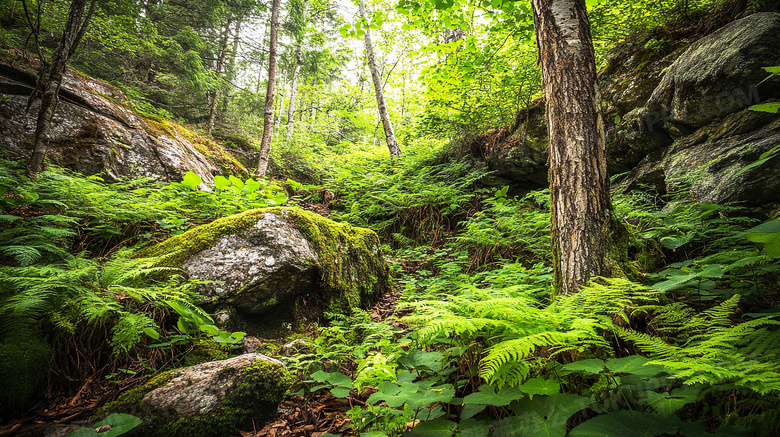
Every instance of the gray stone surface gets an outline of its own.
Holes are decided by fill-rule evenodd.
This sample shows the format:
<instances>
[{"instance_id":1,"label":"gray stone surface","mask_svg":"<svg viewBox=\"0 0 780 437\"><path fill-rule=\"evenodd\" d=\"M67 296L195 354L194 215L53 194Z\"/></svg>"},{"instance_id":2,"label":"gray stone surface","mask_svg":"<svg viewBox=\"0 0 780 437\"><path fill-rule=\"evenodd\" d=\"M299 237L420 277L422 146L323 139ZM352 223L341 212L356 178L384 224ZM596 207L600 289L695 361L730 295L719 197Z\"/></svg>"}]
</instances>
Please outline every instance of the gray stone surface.
<instances>
[{"instance_id":1,"label":"gray stone surface","mask_svg":"<svg viewBox=\"0 0 780 437\"><path fill-rule=\"evenodd\" d=\"M767 12L754 14L736 21L697 41L671 65L645 105L648 112L660 114L664 121L664 127L674 135L689 134L688 130L702 127L733 112L737 112L761 100L771 99L777 90L776 85L766 81L768 73L761 67L780 65L780 14Z\"/></svg>"},{"instance_id":2,"label":"gray stone surface","mask_svg":"<svg viewBox=\"0 0 780 437\"><path fill-rule=\"evenodd\" d=\"M749 165L757 161L761 155L780 144L780 115L744 110L730 115L723 120L700 129L693 134L682 139L661 153L650 155L632 171L625 183L624 190L639 188L640 184L655 185L662 192L677 187L688 186L691 198L710 203L737 202L741 205L767 213L780 202L780 152L775 152L775 157L758 166L742 171Z\"/></svg>"},{"instance_id":3,"label":"gray stone surface","mask_svg":"<svg viewBox=\"0 0 780 437\"><path fill-rule=\"evenodd\" d=\"M242 313L261 314L274 310L280 303L290 302L300 295L318 288L318 257L302 233L281 216L269 213L264 215L256 224L242 231L222 237L209 249L204 250L187 259L182 266L189 278L208 281L198 287L198 292L209 298L225 301Z\"/></svg>"},{"instance_id":4,"label":"gray stone surface","mask_svg":"<svg viewBox=\"0 0 780 437\"><path fill-rule=\"evenodd\" d=\"M143 399L144 407L154 412L162 412L186 418L204 415L215 411L239 384L244 381L246 374L241 370L258 360L262 360L284 368L284 363L260 354L251 353L224 360L204 363L190 367L174 370L175 377L166 384L147 393Z\"/></svg>"},{"instance_id":5,"label":"gray stone surface","mask_svg":"<svg viewBox=\"0 0 780 437\"><path fill-rule=\"evenodd\" d=\"M54 163L85 174L103 173L110 181L122 177L149 177L163 181L180 181L184 173L192 171L200 176L207 184L213 184L213 175L227 164L207 157L173 125L162 129L135 113L130 107L127 98L117 89L100 81L79 74L69 69L64 77L59 104L52 123L53 129L47 156ZM27 97L31 93L34 76L22 67L0 64L0 90L7 99L0 103L0 153L11 156L29 156L32 149L39 101L34 102L28 116L24 113ZM236 162L230 162L230 166L242 167Z\"/></svg>"}]
</instances>

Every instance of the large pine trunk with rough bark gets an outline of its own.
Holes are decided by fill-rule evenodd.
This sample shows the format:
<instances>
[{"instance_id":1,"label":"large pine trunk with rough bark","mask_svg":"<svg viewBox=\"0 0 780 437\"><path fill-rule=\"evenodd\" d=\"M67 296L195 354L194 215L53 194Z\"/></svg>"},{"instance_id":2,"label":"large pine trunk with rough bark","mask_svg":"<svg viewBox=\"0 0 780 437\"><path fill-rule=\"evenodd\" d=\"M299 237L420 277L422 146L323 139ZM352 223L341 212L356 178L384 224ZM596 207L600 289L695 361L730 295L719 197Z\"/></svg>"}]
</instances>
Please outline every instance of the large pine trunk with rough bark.
<instances>
[{"instance_id":1,"label":"large pine trunk with rough bark","mask_svg":"<svg viewBox=\"0 0 780 437\"><path fill-rule=\"evenodd\" d=\"M368 64L372 77L378 108L380 118L383 126L386 139L386 143L391 156L400 156L401 153L400 148L396 140L384 97L381 80L376 63L373 50L373 46L369 29L365 28L364 39ZM361 16L368 22L368 19L364 0L360 0L359 4Z\"/></svg>"},{"instance_id":2,"label":"large pine trunk with rough bark","mask_svg":"<svg viewBox=\"0 0 780 437\"><path fill-rule=\"evenodd\" d=\"M69 59L75 51L78 44L83 36L94 9L94 0L92 0L89 12L82 24L82 18L89 0L72 0L68 16L61 40L52 56L46 80L42 87L43 91L36 123L35 140L33 152L30 160L27 165L27 172L32 175L36 174L42 169L51 134L51 122L57 108L59 100L58 94L66 67Z\"/></svg>"},{"instance_id":3,"label":"large pine trunk with rough bark","mask_svg":"<svg viewBox=\"0 0 780 437\"><path fill-rule=\"evenodd\" d=\"M605 132L601 113L594 54L585 0L533 0L534 18L547 106L547 120L550 140L549 151L549 180L551 197L552 237L556 285L563 294L574 292L594 276L609 276L611 272L609 237L611 230L611 207L605 149Z\"/></svg>"},{"instance_id":4,"label":"large pine trunk with rough bark","mask_svg":"<svg viewBox=\"0 0 780 437\"><path fill-rule=\"evenodd\" d=\"M267 88L264 113L264 124L257 169L255 174L259 177L264 177L267 169L269 157L274 124L273 113L274 96L276 79L277 57L278 25L278 19L280 4L280 0L273 0L272 7L269 50L269 63Z\"/></svg>"}]
</instances>

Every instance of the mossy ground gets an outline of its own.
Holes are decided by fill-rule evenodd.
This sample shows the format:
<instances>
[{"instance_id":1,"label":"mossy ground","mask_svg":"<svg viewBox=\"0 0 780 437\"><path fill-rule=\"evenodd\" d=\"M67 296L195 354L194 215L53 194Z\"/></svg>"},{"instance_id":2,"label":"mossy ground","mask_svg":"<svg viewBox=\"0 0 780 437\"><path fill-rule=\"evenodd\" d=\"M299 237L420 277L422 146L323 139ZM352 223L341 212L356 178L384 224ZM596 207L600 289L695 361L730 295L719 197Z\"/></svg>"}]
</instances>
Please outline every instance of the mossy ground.
<instances>
[{"instance_id":1,"label":"mossy ground","mask_svg":"<svg viewBox=\"0 0 780 437\"><path fill-rule=\"evenodd\" d=\"M37 394L49 371L49 363L51 356L51 347L44 341L34 336L24 336L18 335L7 339L0 344L0 396L0 417L4 417L8 414L21 410Z\"/></svg>"}]
</instances>

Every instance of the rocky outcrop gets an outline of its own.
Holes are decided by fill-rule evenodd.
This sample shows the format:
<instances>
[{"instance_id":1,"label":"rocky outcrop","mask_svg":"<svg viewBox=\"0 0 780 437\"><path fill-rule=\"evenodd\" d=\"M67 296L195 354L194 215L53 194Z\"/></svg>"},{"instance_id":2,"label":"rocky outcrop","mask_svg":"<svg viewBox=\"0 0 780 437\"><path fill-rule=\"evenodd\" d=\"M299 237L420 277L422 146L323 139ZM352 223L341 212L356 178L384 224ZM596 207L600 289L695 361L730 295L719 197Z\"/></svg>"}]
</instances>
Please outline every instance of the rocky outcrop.
<instances>
[{"instance_id":1,"label":"rocky outcrop","mask_svg":"<svg viewBox=\"0 0 780 437\"><path fill-rule=\"evenodd\" d=\"M220 310L215 319L231 327L255 334L265 326L300 325L320 319L324 311L346 313L376 301L379 295L387 290L389 282L388 269L379 249L379 239L373 231L335 222L304 210L288 208L270 208L249 211L198 227L141 252L138 256L164 256L166 265L181 267L188 277L202 281L197 290L207 306Z\"/></svg>"},{"instance_id":2,"label":"rocky outcrop","mask_svg":"<svg viewBox=\"0 0 780 437\"><path fill-rule=\"evenodd\" d=\"M659 128L663 122L663 128L676 136L687 134L727 115L774 96L780 89L780 76L769 78L762 67L780 64L780 13L758 13L729 24L717 31L697 41L682 54L669 69L644 106L648 112L660 115Z\"/></svg>"},{"instance_id":3,"label":"rocky outcrop","mask_svg":"<svg viewBox=\"0 0 780 437\"><path fill-rule=\"evenodd\" d=\"M236 428L252 429L253 420L256 425L270 418L293 381L292 376L280 361L259 354L251 353L224 360L209 362L168 372L154 378L143 386L125 393L116 401L105 405L98 415L98 419L113 413L128 413L141 418L143 423L129 432L127 436L164 436L169 437L226 436L234 434Z\"/></svg>"},{"instance_id":4,"label":"rocky outcrop","mask_svg":"<svg viewBox=\"0 0 780 437\"><path fill-rule=\"evenodd\" d=\"M175 123L152 116L143 116L133 110L124 94L116 88L105 83L82 75L70 69L65 74L60 94L60 101L52 125L52 135L47 155L49 160L61 166L86 174L103 174L109 181L124 177L149 177L163 181L179 181L188 170L198 174L207 183L213 182L213 173L247 174L245 168L219 145ZM0 60L0 92L4 95L0 102L0 155L29 157L34 141L34 134L39 101L34 102L28 115L24 114L27 100L34 88L36 79L32 68Z\"/></svg>"},{"instance_id":5,"label":"rocky outcrop","mask_svg":"<svg viewBox=\"0 0 780 437\"><path fill-rule=\"evenodd\" d=\"M762 67L780 64L780 14L768 12L755 14L733 22L697 41L679 40L665 44L652 40L639 47L618 47L599 76L603 94L603 107L607 128L607 157L610 174L629 173L622 184L625 191L647 184L655 186L658 191L665 192L673 187L689 186L691 197L708 202L735 202L762 210L771 210L779 201L770 194L780 191L780 178L776 177L780 159L770 159L760 166L747 167L779 143L777 124L780 116L748 110L752 104L780 100L780 74L769 75ZM485 153L490 169L521 187L534 186L538 188L546 186L546 152L539 149L547 142L543 104L539 103L528 109L512 138L518 140L510 147L494 147ZM532 120L537 127L527 125Z\"/></svg>"},{"instance_id":6,"label":"rocky outcrop","mask_svg":"<svg viewBox=\"0 0 780 437\"><path fill-rule=\"evenodd\" d=\"M780 65L780 13L759 13L732 23L693 44L670 68L644 107L633 112L640 117L634 129L628 129L636 138L634 145L666 134L676 141L667 147L647 150L649 154L631 172L623 185L626 191L644 184L654 185L658 191L664 192L675 186L690 186L690 195L696 199L711 203L734 202L761 210L769 210L779 202L775 194L780 188L780 160L772 159L757 167L748 167L780 142L780 115L752 111L746 108L753 104L780 99L780 74L769 75L761 66Z\"/></svg>"}]
</instances>

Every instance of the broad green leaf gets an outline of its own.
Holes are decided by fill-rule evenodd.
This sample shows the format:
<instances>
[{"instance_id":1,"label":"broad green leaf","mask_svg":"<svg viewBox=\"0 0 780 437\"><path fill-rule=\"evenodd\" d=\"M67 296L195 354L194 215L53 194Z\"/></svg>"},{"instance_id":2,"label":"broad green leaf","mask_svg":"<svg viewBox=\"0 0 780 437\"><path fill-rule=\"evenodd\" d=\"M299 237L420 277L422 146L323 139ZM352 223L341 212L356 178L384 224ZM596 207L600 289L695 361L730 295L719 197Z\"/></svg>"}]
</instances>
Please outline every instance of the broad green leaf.
<instances>
[{"instance_id":1,"label":"broad green leaf","mask_svg":"<svg viewBox=\"0 0 780 437\"><path fill-rule=\"evenodd\" d=\"M626 357L607 360L606 366L612 373L627 373L642 376L651 377L666 370L664 367L656 364L647 364L649 360L648 359L638 355L633 355Z\"/></svg>"},{"instance_id":2,"label":"broad green leaf","mask_svg":"<svg viewBox=\"0 0 780 437\"><path fill-rule=\"evenodd\" d=\"M771 66L769 67L763 67L765 70L766 71L770 73L780 73L780 66Z\"/></svg>"},{"instance_id":3,"label":"broad green leaf","mask_svg":"<svg viewBox=\"0 0 780 437\"><path fill-rule=\"evenodd\" d=\"M391 396L395 396L399 394L401 390L400 386L394 383L388 381L384 381L379 383L377 387L377 391L370 395L368 399L367 398L367 403L374 404L379 402Z\"/></svg>"},{"instance_id":4,"label":"broad green leaf","mask_svg":"<svg viewBox=\"0 0 780 437\"><path fill-rule=\"evenodd\" d=\"M217 189L222 190L227 190L230 186L231 185L230 181L226 178L222 176L219 175L214 177L214 184Z\"/></svg>"},{"instance_id":5,"label":"broad green leaf","mask_svg":"<svg viewBox=\"0 0 780 437\"><path fill-rule=\"evenodd\" d=\"M336 397L339 398L343 398L348 397L349 394L351 389L346 387L335 387L331 389L331 394Z\"/></svg>"},{"instance_id":6,"label":"broad green leaf","mask_svg":"<svg viewBox=\"0 0 780 437\"><path fill-rule=\"evenodd\" d=\"M462 418L458 425L456 436L461 437L487 437L492 426L490 422L486 420L477 420L472 418L466 419Z\"/></svg>"},{"instance_id":7,"label":"broad green leaf","mask_svg":"<svg viewBox=\"0 0 780 437\"><path fill-rule=\"evenodd\" d=\"M469 419L483 411L488 406L485 404L465 404L461 411L461 420Z\"/></svg>"},{"instance_id":8,"label":"broad green leaf","mask_svg":"<svg viewBox=\"0 0 780 437\"><path fill-rule=\"evenodd\" d=\"M198 175L190 171L188 171L184 176L181 184L188 188L193 189L191 190L196 190L198 186L202 183L202 178Z\"/></svg>"},{"instance_id":9,"label":"broad green leaf","mask_svg":"<svg viewBox=\"0 0 780 437\"><path fill-rule=\"evenodd\" d=\"M257 192L261 186L261 184L253 179L251 178L250 178L246 180L244 187L246 191L247 194L249 194Z\"/></svg>"},{"instance_id":10,"label":"broad green leaf","mask_svg":"<svg viewBox=\"0 0 780 437\"><path fill-rule=\"evenodd\" d=\"M143 328L143 332L148 336L155 340L157 340L160 338L160 334L154 329L150 327Z\"/></svg>"},{"instance_id":11,"label":"broad green leaf","mask_svg":"<svg viewBox=\"0 0 780 437\"><path fill-rule=\"evenodd\" d=\"M563 366L562 369L576 372L580 371L589 374L597 374L603 372L605 369L605 364L604 360L596 359L586 359L569 363Z\"/></svg>"},{"instance_id":12,"label":"broad green leaf","mask_svg":"<svg viewBox=\"0 0 780 437\"><path fill-rule=\"evenodd\" d=\"M763 252L768 255L774 257L780 257L780 219L775 219L752 228L744 232L744 234L749 241L764 244Z\"/></svg>"},{"instance_id":13,"label":"broad green leaf","mask_svg":"<svg viewBox=\"0 0 780 437\"><path fill-rule=\"evenodd\" d=\"M590 399L570 394L557 394L550 396L537 396L532 399L525 398L511 404L510 408L516 415L500 420L496 425L493 437L509 437L521 435L548 437L564 437L566 433L566 422L573 414L592 404Z\"/></svg>"},{"instance_id":14,"label":"broad green leaf","mask_svg":"<svg viewBox=\"0 0 780 437\"><path fill-rule=\"evenodd\" d=\"M524 396L522 390L515 388L505 388L496 393L494 387L490 385L484 384L479 387L478 392L472 393L466 396L463 401L463 404L473 404L499 406L507 406L513 401L521 398Z\"/></svg>"},{"instance_id":15,"label":"broad green leaf","mask_svg":"<svg viewBox=\"0 0 780 437\"><path fill-rule=\"evenodd\" d=\"M234 188L237 193L242 191L244 187L244 182L240 179L234 176L235 175L230 175L228 179L234 187Z\"/></svg>"},{"instance_id":16,"label":"broad green leaf","mask_svg":"<svg viewBox=\"0 0 780 437\"><path fill-rule=\"evenodd\" d=\"M453 386L449 384L440 385L432 387L407 400L406 403L413 411L436 403L445 402L449 402L455 397L455 390Z\"/></svg>"},{"instance_id":17,"label":"broad green leaf","mask_svg":"<svg viewBox=\"0 0 780 437\"><path fill-rule=\"evenodd\" d=\"M576 427L569 433L568 437L653 437L665 434L674 434L680 427L679 419L654 414L628 410L625 410L598 416L583 423Z\"/></svg>"},{"instance_id":18,"label":"broad green leaf","mask_svg":"<svg viewBox=\"0 0 780 437\"><path fill-rule=\"evenodd\" d=\"M443 354L439 352L429 352L418 350L412 350L404 357L398 360L399 363L409 369L426 370L437 372L442 369Z\"/></svg>"},{"instance_id":19,"label":"broad green leaf","mask_svg":"<svg viewBox=\"0 0 780 437\"><path fill-rule=\"evenodd\" d=\"M387 434L383 432L377 431L368 431L370 432L361 433L360 432L359 437L387 437ZM325 437L325 435L323 435L319 437Z\"/></svg>"},{"instance_id":20,"label":"broad green leaf","mask_svg":"<svg viewBox=\"0 0 780 437\"><path fill-rule=\"evenodd\" d=\"M771 113L775 113L780 112L780 103L772 102L774 103L762 103L750 106L751 110Z\"/></svg>"},{"instance_id":21,"label":"broad green leaf","mask_svg":"<svg viewBox=\"0 0 780 437\"><path fill-rule=\"evenodd\" d=\"M647 391L643 392L642 404L643 403L652 407L660 414L665 415L671 415L684 406L699 400L699 396L702 386L698 385L686 386L672 390L670 393L658 393L651 391Z\"/></svg>"},{"instance_id":22,"label":"broad green leaf","mask_svg":"<svg viewBox=\"0 0 780 437\"><path fill-rule=\"evenodd\" d=\"M137 426L143 421L139 418L128 414L118 413L110 415L103 420L94 424L91 428L81 428L70 433L68 437L89 437L93 436L110 437L115 437L124 434ZM98 433L96 429L107 425L111 428L104 432Z\"/></svg>"},{"instance_id":23,"label":"broad green leaf","mask_svg":"<svg viewBox=\"0 0 780 437\"><path fill-rule=\"evenodd\" d=\"M322 371L323 370L319 370L311 374L311 377L314 381L319 382L325 382L330 374L330 373Z\"/></svg>"},{"instance_id":24,"label":"broad green leaf","mask_svg":"<svg viewBox=\"0 0 780 437\"><path fill-rule=\"evenodd\" d=\"M522 384L519 388L522 392L529 394L533 398L534 395L551 395L559 393L560 389L560 384L553 379L545 379L542 377L538 377L529 380Z\"/></svg>"},{"instance_id":25,"label":"broad green leaf","mask_svg":"<svg viewBox=\"0 0 780 437\"><path fill-rule=\"evenodd\" d=\"M457 423L442 418L433 420L422 422L417 425L409 432L402 434L404 436L437 437L452 437L457 427Z\"/></svg>"},{"instance_id":26,"label":"broad green leaf","mask_svg":"<svg viewBox=\"0 0 780 437\"><path fill-rule=\"evenodd\" d=\"M214 336L219 335L220 331L219 328L214 325L199 325L199 330L204 332L208 334L209 335Z\"/></svg>"},{"instance_id":27,"label":"broad green leaf","mask_svg":"<svg viewBox=\"0 0 780 437\"><path fill-rule=\"evenodd\" d=\"M347 376L339 372L334 372L329 374L326 378L326 382L328 382L336 386L347 387L352 388L352 380Z\"/></svg>"}]
</instances>

